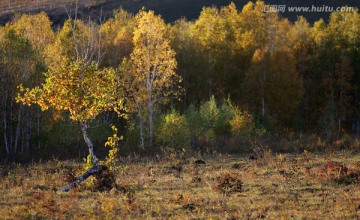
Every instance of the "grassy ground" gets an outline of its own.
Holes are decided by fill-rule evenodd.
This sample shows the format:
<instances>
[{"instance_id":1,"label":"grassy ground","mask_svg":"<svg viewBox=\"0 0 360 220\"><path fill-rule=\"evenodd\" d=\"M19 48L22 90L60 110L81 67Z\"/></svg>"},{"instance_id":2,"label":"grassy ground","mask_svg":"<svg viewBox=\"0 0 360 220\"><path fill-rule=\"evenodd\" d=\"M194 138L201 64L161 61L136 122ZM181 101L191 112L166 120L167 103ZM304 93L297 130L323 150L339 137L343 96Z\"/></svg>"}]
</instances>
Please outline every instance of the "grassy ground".
<instances>
[{"instance_id":1,"label":"grassy ground","mask_svg":"<svg viewBox=\"0 0 360 220\"><path fill-rule=\"evenodd\" d=\"M35 164L26 166L3 167L0 174L0 219L81 219L255 219L259 218L278 219L353 219L360 218L360 155L349 152L334 153L321 155L306 153L298 155L279 155L264 151L263 155L246 156L212 155L181 158L181 155L169 155L164 159L143 160L139 162L128 161L121 166L115 176L116 186L101 192L96 178L89 179L80 187L68 193L62 193L58 191L74 177L84 171L80 163L53 161L42 164ZM343 166L328 161L340 162Z\"/></svg>"}]
</instances>

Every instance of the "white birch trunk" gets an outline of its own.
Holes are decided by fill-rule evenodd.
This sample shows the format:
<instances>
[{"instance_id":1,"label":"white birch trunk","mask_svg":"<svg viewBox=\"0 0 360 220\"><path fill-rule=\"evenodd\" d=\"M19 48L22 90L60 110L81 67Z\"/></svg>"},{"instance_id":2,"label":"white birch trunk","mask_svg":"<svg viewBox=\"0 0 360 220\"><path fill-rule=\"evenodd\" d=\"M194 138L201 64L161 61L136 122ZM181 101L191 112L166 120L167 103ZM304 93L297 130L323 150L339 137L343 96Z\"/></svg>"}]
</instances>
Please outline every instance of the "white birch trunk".
<instances>
[{"instance_id":1,"label":"white birch trunk","mask_svg":"<svg viewBox=\"0 0 360 220\"><path fill-rule=\"evenodd\" d=\"M3 125L4 132L3 134L4 138L4 142L6 153L8 154L10 153L9 149L9 145L7 137L7 119L6 102L6 97L7 96L3 97Z\"/></svg>"},{"instance_id":2,"label":"white birch trunk","mask_svg":"<svg viewBox=\"0 0 360 220\"><path fill-rule=\"evenodd\" d=\"M143 122L141 118L139 120L139 125L140 123L139 128L140 132L141 146L144 151L145 147L144 137L143 130Z\"/></svg>"},{"instance_id":3,"label":"white birch trunk","mask_svg":"<svg viewBox=\"0 0 360 220\"><path fill-rule=\"evenodd\" d=\"M20 103L19 109L18 112L17 126L15 134L14 150L14 153L18 152L17 151L19 139L20 133L21 121L21 117L23 105Z\"/></svg>"},{"instance_id":4,"label":"white birch trunk","mask_svg":"<svg viewBox=\"0 0 360 220\"><path fill-rule=\"evenodd\" d=\"M87 144L89 149L89 153L92 158L93 162L93 163L96 167L98 164L98 160L94 152L94 149L93 144L90 139L88 135L87 130L88 126L85 124L81 124L82 131L84 139Z\"/></svg>"},{"instance_id":5,"label":"white birch trunk","mask_svg":"<svg viewBox=\"0 0 360 220\"><path fill-rule=\"evenodd\" d=\"M2 101L2 107L3 125L3 133L5 149L7 154L10 154L9 144L8 140L8 136L7 117L7 108L8 86L7 80L5 77L7 76L2 73L1 78L1 87L2 91L1 95Z\"/></svg>"},{"instance_id":6,"label":"white birch trunk","mask_svg":"<svg viewBox=\"0 0 360 220\"><path fill-rule=\"evenodd\" d=\"M153 145L153 104L151 99L150 97L148 105L149 115L149 146L152 147Z\"/></svg>"},{"instance_id":7,"label":"white birch trunk","mask_svg":"<svg viewBox=\"0 0 360 220\"><path fill-rule=\"evenodd\" d=\"M13 142L14 144L13 139L14 130L13 127L13 110L12 112L13 107L13 103L11 100L10 104L11 102L10 107L10 130L9 134L10 138L10 152L13 152L13 145L14 147Z\"/></svg>"},{"instance_id":8,"label":"white birch trunk","mask_svg":"<svg viewBox=\"0 0 360 220\"><path fill-rule=\"evenodd\" d=\"M73 182L67 186L63 187L61 190L61 192L67 192L71 190L73 188L78 186L89 177L94 174L101 173L102 171L107 169L107 167L105 166L100 165L96 165L86 171L85 173Z\"/></svg>"}]
</instances>

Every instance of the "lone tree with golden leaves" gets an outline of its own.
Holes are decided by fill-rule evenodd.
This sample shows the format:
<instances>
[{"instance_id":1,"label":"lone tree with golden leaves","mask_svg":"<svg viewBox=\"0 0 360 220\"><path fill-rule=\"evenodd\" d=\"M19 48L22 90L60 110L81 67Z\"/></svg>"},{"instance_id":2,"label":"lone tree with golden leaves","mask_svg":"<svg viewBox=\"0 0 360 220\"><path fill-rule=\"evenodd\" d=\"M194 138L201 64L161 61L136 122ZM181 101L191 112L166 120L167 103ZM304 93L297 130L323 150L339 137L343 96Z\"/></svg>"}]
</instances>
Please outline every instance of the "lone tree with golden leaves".
<instances>
[{"instance_id":1,"label":"lone tree with golden leaves","mask_svg":"<svg viewBox=\"0 0 360 220\"><path fill-rule=\"evenodd\" d=\"M111 69L99 69L95 63L86 64L80 61L73 61L63 58L60 68L55 69L51 68L45 73L46 81L41 85L32 89L20 87L20 94L17 100L27 105L38 104L43 111L52 108L59 111L68 111L70 119L80 124L84 139L88 146L90 155L94 165L98 165L98 160L94 152L93 145L88 135L87 130L93 120L101 113L108 110L116 109L122 102L117 99L117 83L115 71Z\"/></svg>"},{"instance_id":2,"label":"lone tree with golden leaves","mask_svg":"<svg viewBox=\"0 0 360 220\"><path fill-rule=\"evenodd\" d=\"M181 78L174 72L177 65L174 51L170 46L170 42L166 35L166 24L160 16L155 15L153 11L148 12L141 10L136 16L136 26L133 39L134 49L129 59L124 60L120 68L121 73L124 79L125 89L128 98L127 107L130 111L137 113L139 121L139 125L141 145L144 150L145 144L145 136L144 131L146 128L148 135L147 144L150 148L153 144L153 139L154 133L153 125L154 111L158 105L167 101L170 96L177 96L180 90L176 88L177 83L181 82Z\"/></svg>"},{"instance_id":3,"label":"lone tree with golden leaves","mask_svg":"<svg viewBox=\"0 0 360 220\"><path fill-rule=\"evenodd\" d=\"M105 68L101 69L99 66L101 55L99 49L101 38L97 31L101 29L93 24L87 25L76 19L74 21L69 15L69 19L65 24L54 44L51 46L47 56L56 56L56 59L49 64L49 69L44 74L46 81L40 85L34 88L24 88L20 85L20 93L16 100L27 105L38 104L43 111L51 108L58 111L65 111L69 113L69 118L81 126L84 139L88 146L90 155L94 166L74 182L68 186L63 188L62 191L68 191L72 188L78 185L92 174L100 172L104 167L99 165L99 161L95 154L93 144L88 135L87 130L94 119L100 114L105 111L111 110L118 111L122 109L122 97L119 93L119 81L116 72L110 68ZM72 49L76 54L66 53Z\"/></svg>"}]
</instances>

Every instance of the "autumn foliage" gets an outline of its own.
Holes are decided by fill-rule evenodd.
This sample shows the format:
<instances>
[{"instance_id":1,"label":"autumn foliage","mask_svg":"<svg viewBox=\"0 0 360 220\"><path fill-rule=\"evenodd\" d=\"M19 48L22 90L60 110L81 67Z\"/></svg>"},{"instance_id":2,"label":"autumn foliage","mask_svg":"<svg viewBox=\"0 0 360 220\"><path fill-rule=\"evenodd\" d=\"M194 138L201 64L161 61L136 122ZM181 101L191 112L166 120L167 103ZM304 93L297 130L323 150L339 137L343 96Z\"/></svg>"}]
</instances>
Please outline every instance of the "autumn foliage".
<instances>
[{"instance_id":1,"label":"autumn foliage","mask_svg":"<svg viewBox=\"0 0 360 220\"><path fill-rule=\"evenodd\" d=\"M238 9L234 3L222 8L211 7L203 8L199 18L193 21L182 19L167 25L162 18L153 11L141 10L135 15L120 9L115 11L112 17L105 21L80 20L71 16L56 32L51 27L51 22L45 13L34 15L19 15L0 29L1 101L1 138L6 154L42 149L43 145L56 146L51 131L63 126L71 127L58 118L69 119L82 127L85 132L102 122L115 124L124 135L124 145L127 150L152 149L159 147L190 148L214 147L222 145L235 147L246 138L248 143L267 135L281 139L293 134L314 134L330 142L347 136L360 134L359 105L359 25L360 17L358 11L332 13L328 22L320 20L310 25L303 16L293 23L275 13L264 13L262 9L266 3L257 1L246 4L242 9ZM90 138L102 144L110 133L110 126L102 126L98 135L87 134L86 142L91 146ZM59 135L65 147L71 146L81 133L68 137Z\"/></svg>"}]
</instances>

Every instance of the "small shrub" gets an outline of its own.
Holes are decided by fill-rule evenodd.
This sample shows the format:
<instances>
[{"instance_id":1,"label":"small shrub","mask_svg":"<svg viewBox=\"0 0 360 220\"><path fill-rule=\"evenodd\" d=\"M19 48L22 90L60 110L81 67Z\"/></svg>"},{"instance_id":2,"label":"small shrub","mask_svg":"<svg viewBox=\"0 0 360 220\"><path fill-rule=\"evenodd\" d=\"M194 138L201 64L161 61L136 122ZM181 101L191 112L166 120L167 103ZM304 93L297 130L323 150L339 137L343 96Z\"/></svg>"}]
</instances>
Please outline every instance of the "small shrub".
<instances>
[{"instance_id":1,"label":"small shrub","mask_svg":"<svg viewBox=\"0 0 360 220\"><path fill-rule=\"evenodd\" d=\"M140 146L141 146L140 131L138 125L138 121L136 120L132 121L128 121L126 126L126 130L124 136L125 141L126 145L126 148L122 149L125 151L126 149L127 153L139 150Z\"/></svg>"},{"instance_id":2,"label":"small shrub","mask_svg":"<svg viewBox=\"0 0 360 220\"><path fill-rule=\"evenodd\" d=\"M106 166L103 166L101 172L93 174L87 179L83 182L82 182L80 186L80 190L88 190L94 192L106 192L111 190L116 185L115 182L115 174L113 170L109 170Z\"/></svg>"},{"instance_id":3,"label":"small shrub","mask_svg":"<svg viewBox=\"0 0 360 220\"><path fill-rule=\"evenodd\" d=\"M261 143L257 142L253 142L252 145L251 149L252 151L252 156L257 159L261 160L264 162L268 163L273 161L273 157L271 149L266 145L262 145ZM251 159L250 157L249 159Z\"/></svg>"},{"instance_id":4,"label":"small shrub","mask_svg":"<svg viewBox=\"0 0 360 220\"><path fill-rule=\"evenodd\" d=\"M113 171L111 170L105 170L98 174L93 175L95 176L94 184L92 188L92 191L108 192L109 191L113 188L115 187L115 176Z\"/></svg>"},{"instance_id":5,"label":"small shrub","mask_svg":"<svg viewBox=\"0 0 360 220\"><path fill-rule=\"evenodd\" d=\"M219 118L220 111L217 106L216 103L214 96L212 96L209 101L200 106L199 112L200 116L201 126L201 133L205 142L206 145L211 145L215 144L215 133L216 123L218 120L218 116Z\"/></svg>"},{"instance_id":6,"label":"small shrub","mask_svg":"<svg viewBox=\"0 0 360 220\"><path fill-rule=\"evenodd\" d=\"M186 148L189 146L189 138L190 140L189 130L184 116L179 114L174 110L171 111L171 112L160 117L160 119L157 126L158 127L157 131L157 135L158 143L159 141L162 146L167 146L171 148L177 149Z\"/></svg>"},{"instance_id":7,"label":"small shrub","mask_svg":"<svg viewBox=\"0 0 360 220\"><path fill-rule=\"evenodd\" d=\"M253 135L254 131L254 126L252 117L249 113L245 111L241 111L238 109L236 109L235 112L234 116L230 121L231 129L233 136L234 136L241 139L248 139Z\"/></svg>"},{"instance_id":8,"label":"small shrub","mask_svg":"<svg viewBox=\"0 0 360 220\"><path fill-rule=\"evenodd\" d=\"M118 145L119 141L123 139L123 137L121 136L119 137L117 133L118 129L114 126L112 126L113 134L112 136L108 137L108 141L105 144L105 146L109 146L111 149L110 148L107 158L106 156L105 164L108 168L109 170L114 172L118 170L120 168L118 167L119 161L119 147Z\"/></svg>"},{"instance_id":9,"label":"small shrub","mask_svg":"<svg viewBox=\"0 0 360 220\"><path fill-rule=\"evenodd\" d=\"M342 176L341 175L339 179L337 179L337 183L340 184L346 185L355 184L360 184L360 171L354 171L352 172L351 172L347 175Z\"/></svg>"},{"instance_id":10,"label":"small shrub","mask_svg":"<svg viewBox=\"0 0 360 220\"><path fill-rule=\"evenodd\" d=\"M227 195L231 193L241 192L242 190L242 185L243 183L241 179L239 179L238 175L234 173L224 172L218 177L217 178L217 184L216 189L223 193Z\"/></svg>"},{"instance_id":11,"label":"small shrub","mask_svg":"<svg viewBox=\"0 0 360 220\"><path fill-rule=\"evenodd\" d=\"M214 132L217 137L222 136L230 136L232 132L232 127L231 122L235 116L236 112L234 107L229 99L226 100L223 100L222 104L219 109L219 112L216 119L214 128Z\"/></svg>"},{"instance_id":12,"label":"small shrub","mask_svg":"<svg viewBox=\"0 0 360 220\"><path fill-rule=\"evenodd\" d=\"M328 161L325 165L324 168L324 172L326 175L328 180L335 183L345 185L356 184L360 183L360 171L358 170L352 169L340 163L332 161Z\"/></svg>"},{"instance_id":13,"label":"small shrub","mask_svg":"<svg viewBox=\"0 0 360 220\"><path fill-rule=\"evenodd\" d=\"M213 95L210 100L201 105L198 111L192 104L188 109L185 116L191 140L191 146L206 147L212 147L222 145L226 145L232 136L235 140L234 146L239 146L238 140L242 141L247 140L256 133L252 117L247 111L241 111L232 105L230 99L223 99L221 106L218 106Z\"/></svg>"},{"instance_id":14,"label":"small shrub","mask_svg":"<svg viewBox=\"0 0 360 220\"><path fill-rule=\"evenodd\" d=\"M352 138L347 134L343 134L341 138L335 141L334 141L333 145L334 149L343 150L350 149L352 144Z\"/></svg>"},{"instance_id":15,"label":"small shrub","mask_svg":"<svg viewBox=\"0 0 360 220\"><path fill-rule=\"evenodd\" d=\"M329 178L335 178L339 179L339 178L347 175L348 169L346 166L337 162L330 161L325 164L325 171Z\"/></svg>"},{"instance_id":16,"label":"small shrub","mask_svg":"<svg viewBox=\"0 0 360 220\"><path fill-rule=\"evenodd\" d=\"M185 116L185 118L189 132L190 142L190 146L194 148L197 145L198 139L201 133L201 126L200 115L199 113L193 104L191 104L188 108L184 116Z\"/></svg>"},{"instance_id":17,"label":"small shrub","mask_svg":"<svg viewBox=\"0 0 360 220\"><path fill-rule=\"evenodd\" d=\"M85 163L84 165L84 169L87 170L93 167L94 165L92 158L91 154L90 156L89 154L87 157L83 159L84 163Z\"/></svg>"}]
</instances>

